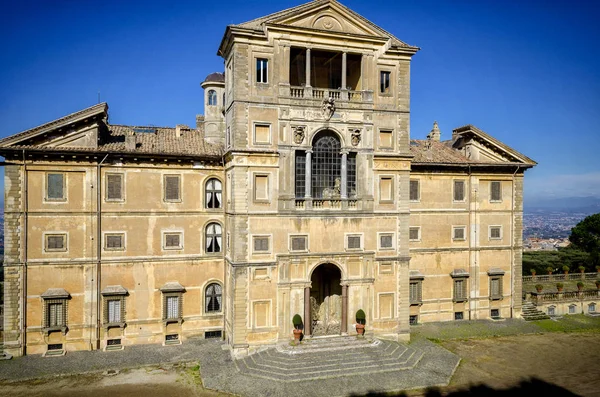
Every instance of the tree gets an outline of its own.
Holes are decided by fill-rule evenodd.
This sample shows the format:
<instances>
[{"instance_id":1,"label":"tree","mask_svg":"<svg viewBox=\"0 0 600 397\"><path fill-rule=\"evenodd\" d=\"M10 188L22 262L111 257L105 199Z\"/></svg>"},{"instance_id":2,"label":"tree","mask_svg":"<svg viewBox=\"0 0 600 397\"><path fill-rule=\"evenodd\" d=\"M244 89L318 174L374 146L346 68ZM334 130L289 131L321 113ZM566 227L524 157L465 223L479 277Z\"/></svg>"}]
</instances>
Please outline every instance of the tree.
<instances>
[{"instance_id":1,"label":"tree","mask_svg":"<svg viewBox=\"0 0 600 397\"><path fill-rule=\"evenodd\" d=\"M600 213L598 213L587 217L576 225L572 230L569 239L573 246L582 250L589 254L589 261L591 265L596 265L600 264Z\"/></svg>"}]
</instances>

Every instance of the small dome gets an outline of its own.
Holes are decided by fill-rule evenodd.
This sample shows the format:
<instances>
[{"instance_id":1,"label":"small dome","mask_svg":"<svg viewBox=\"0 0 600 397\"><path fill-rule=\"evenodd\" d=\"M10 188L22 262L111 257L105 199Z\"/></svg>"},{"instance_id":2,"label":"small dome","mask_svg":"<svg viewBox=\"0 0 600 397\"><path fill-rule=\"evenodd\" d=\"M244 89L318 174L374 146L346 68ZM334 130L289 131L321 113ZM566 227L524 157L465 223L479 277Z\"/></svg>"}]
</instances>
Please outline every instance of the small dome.
<instances>
[{"instance_id":1,"label":"small dome","mask_svg":"<svg viewBox=\"0 0 600 397\"><path fill-rule=\"evenodd\" d=\"M213 82L224 83L225 81L224 73L215 72L208 75L205 79L203 83Z\"/></svg>"}]
</instances>

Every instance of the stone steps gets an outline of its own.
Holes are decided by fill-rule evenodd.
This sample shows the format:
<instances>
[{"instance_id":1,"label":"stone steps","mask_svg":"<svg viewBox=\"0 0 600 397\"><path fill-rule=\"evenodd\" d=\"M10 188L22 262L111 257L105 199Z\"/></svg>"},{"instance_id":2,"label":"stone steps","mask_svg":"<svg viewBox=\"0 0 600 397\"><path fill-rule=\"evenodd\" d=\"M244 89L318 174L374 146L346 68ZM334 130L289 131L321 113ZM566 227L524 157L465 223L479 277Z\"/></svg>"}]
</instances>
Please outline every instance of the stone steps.
<instances>
[{"instance_id":1,"label":"stone steps","mask_svg":"<svg viewBox=\"0 0 600 397\"><path fill-rule=\"evenodd\" d=\"M313 346L312 341L302 345L310 345L310 349L286 351L286 347L271 348L235 362L238 371L246 375L260 378L287 382L291 382L331 378L343 376L361 375L413 369L423 357L423 351L395 342L380 340L363 340L352 337L340 337L330 341L317 342Z\"/></svg>"},{"instance_id":2,"label":"stone steps","mask_svg":"<svg viewBox=\"0 0 600 397\"><path fill-rule=\"evenodd\" d=\"M522 318L528 321L533 321L537 320L550 319L550 317L545 313L537 309L537 306L531 302L523 302L521 313Z\"/></svg>"}]
</instances>

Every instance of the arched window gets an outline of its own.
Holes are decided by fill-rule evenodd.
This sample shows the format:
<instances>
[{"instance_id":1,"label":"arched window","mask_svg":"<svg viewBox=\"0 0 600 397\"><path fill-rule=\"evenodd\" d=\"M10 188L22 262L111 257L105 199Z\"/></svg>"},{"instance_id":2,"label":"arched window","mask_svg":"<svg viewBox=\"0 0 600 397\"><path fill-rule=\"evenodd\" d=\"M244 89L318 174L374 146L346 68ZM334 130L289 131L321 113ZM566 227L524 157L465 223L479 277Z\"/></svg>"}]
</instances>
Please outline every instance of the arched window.
<instances>
[{"instance_id":1,"label":"arched window","mask_svg":"<svg viewBox=\"0 0 600 397\"><path fill-rule=\"evenodd\" d=\"M216 106L217 104L217 94L215 90L210 90L208 93L208 105L211 106Z\"/></svg>"},{"instance_id":2,"label":"arched window","mask_svg":"<svg viewBox=\"0 0 600 397\"><path fill-rule=\"evenodd\" d=\"M217 179L213 178L208 180L205 186L205 207L211 209L221 208L222 204L222 183Z\"/></svg>"},{"instance_id":3,"label":"arched window","mask_svg":"<svg viewBox=\"0 0 600 397\"><path fill-rule=\"evenodd\" d=\"M206 228L205 236L206 242L206 253L217 253L222 251L222 228L220 224L216 223L210 223Z\"/></svg>"},{"instance_id":4,"label":"arched window","mask_svg":"<svg viewBox=\"0 0 600 397\"><path fill-rule=\"evenodd\" d=\"M222 286L216 283L211 283L206 287L205 294L205 313L212 313L221 312L222 302Z\"/></svg>"},{"instance_id":5,"label":"arched window","mask_svg":"<svg viewBox=\"0 0 600 397\"><path fill-rule=\"evenodd\" d=\"M312 178L311 184L312 188L312 197L317 199L326 198L339 197L341 190L341 147L339 139L334 135L330 133L325 133L315 140L313 146L313 157L311 170Z\"/></svg>"}]
</instances>

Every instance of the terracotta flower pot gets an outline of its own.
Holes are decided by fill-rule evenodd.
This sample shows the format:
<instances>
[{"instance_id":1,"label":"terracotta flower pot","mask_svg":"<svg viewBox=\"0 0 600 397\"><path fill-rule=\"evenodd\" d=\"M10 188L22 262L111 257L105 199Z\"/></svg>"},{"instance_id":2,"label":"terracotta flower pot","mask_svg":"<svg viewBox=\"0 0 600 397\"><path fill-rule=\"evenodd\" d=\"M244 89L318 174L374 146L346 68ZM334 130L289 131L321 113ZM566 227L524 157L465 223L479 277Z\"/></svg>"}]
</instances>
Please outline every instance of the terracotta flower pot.
<instances>
[{"instance_id":1,"label":"terracotta flower pot","mask_svg":"<svg viewBox=\"0 0 600 397\"><path fill-rule=\"evenodd\" d=\"M294 338L295 342L299 342L302 334L302 330L300 329L295 329L293 330Z\"/></svg>"},{"instance_id":2,"label":"terracotta flower pot","mask_svg":"<svg viewBox=\"0 0 600 397\"><path fill-rule=\"evenodd\" d=\"M557 287L557 291L560 292L564 291L563 290L563 287Z\"/></svg>"},{"instance_id":3,"label":"terracotta flower pot","mask_svg":"<svg viewBox=\"0 0 600 397\"><path fill-rule=\"evenodd\" d=\"M365 325L363 324L356 324L356 330L359 336L360 335L364 335Z\"/></svg>"},{"instance_id":4,"label":"terracotta flower pot","mask_svg":"<svg viewBox=\"0 0 600 397\"><path fill-rule=\"evenodd\" d=\"M537 293L541 293L543 289L544 288L540 288L538 289L536 288Z\"/></svg>"}]
</instances>

